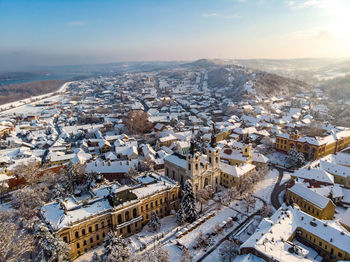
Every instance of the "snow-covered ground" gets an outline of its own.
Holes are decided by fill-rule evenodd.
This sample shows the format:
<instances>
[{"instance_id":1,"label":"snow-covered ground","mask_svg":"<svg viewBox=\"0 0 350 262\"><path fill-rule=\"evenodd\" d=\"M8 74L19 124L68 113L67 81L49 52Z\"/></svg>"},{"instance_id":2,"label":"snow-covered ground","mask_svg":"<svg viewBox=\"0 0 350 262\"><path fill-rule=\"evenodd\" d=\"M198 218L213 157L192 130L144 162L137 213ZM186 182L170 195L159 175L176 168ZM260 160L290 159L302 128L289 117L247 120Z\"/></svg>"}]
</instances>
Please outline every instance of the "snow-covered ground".
<instances>
[{"instance_id":1,"label":"snow-covered ground","mask_svg":"<svg viewBox=\"0 0 350 262\"><path fill-rule=\"evenodd\" d=\"M284 184L284 183L289 181L291 178L291 174L287 172L283 172L283 176L280 182L280 185Z\"/></svg>"},{"instance_id":2,"label":"snow-covered ground","mask_svg":"<svg viewBox=\"0 0 350 262\"><path fill-rule=\"evenodd\" d=\"M93 255L95 252L99 255L101 255L103 252L103 245L100 246L94 249L90 250L79 257L73 261L77 262L90 262L92 259Z\"/></svg>"},{"instance_id":3,"label":"snow-covered ground","mask_svg":"<svg viewBox=\"0 0 350 262\"><path fill-rule=\"evenodd\" d=\"M264 199L269 205L271 201L271 194L276 183L278 178L278 174L279 174L277 169L271 169L264 178L263 180L259 181L255 187L255 191L254 195Z\"/></svg>"},{"instance_id":4,"label":"snow-covered ground","mask_svg":"<svg viewBox=\"0 0 350 262\"><path fill-rule=\"evenodd\" d=\"M53 95L56 93L64 93L68 86L71 82L67 82L62 85L57 91L50 93L44 94L39 96L35 96L25 99L1 105L0 107L0 111L3 110L7 110L0 113L10 114L13 113L35 113L42 110L44 108L40 107L36 107L32 105L31 101L36 100L34 104L45 101L46 100L54 101L58 101L62 99L64 97L61 95Z\"/></svg>"},{"instance_id":5,"label":"snow-covered ground","mask_svg":"<svg viewBox=\"0 0 350 262\"><path fill-rule=\"evenodd\" d=\"M269 160L269 162L278 166L284 167L288 167L287 160L288 155L280 152L275 152L266 156Z\"/></svg>"}]
</instances>

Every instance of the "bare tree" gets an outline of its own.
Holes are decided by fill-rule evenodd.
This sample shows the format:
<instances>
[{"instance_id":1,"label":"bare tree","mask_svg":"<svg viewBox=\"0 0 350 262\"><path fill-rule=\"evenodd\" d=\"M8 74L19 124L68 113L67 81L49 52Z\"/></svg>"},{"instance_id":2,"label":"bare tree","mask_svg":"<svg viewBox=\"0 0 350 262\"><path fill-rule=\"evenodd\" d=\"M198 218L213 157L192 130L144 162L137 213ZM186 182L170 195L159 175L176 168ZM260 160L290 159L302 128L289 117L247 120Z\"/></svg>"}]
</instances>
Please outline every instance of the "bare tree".
<instances>
[{"instance_id":1,"label":"bare tree","mask_svg":"<svg viewBox=\"0 0 350 262\"><path fill-rule=\"evenodd\" d=\"M182 250L181 259L182 262L189 262L193 261L193 257L190 252L187 248L183 248Z\"/></svg>"},{"instance_id":2,"label":"bare tree","mask_svg":"<svg viewBox=\"0 0 350 262\"><path fill-rule=\"evenodd\" d=\"M254 208L255 207L256 199L250 194L245 194L242 199L243 200L243 204L246 208L246 212L249 212L250 208Z\"/></svg>"},{"instance_id":3,"label":"bare tree","mask_svg":"<svg viewBox=\"0 0 350 262\"><path fill-rule=\"evenodd\" d=\"M0 203L3 203L3 199L7 193L8 191L8 186L7 182L0 182Z\"/></svg>"},{"instance_id":4,"label":"bare tree","mask_svg":"<svg viewBox=\"0 0 350 262\"><path fill-rule=\"evenodd\" d=\"M148 262L169 262L170 260L168 251L164 249L159 246L156 246L148 250L140 255L136 256L135 262L137 261Z\"/></svg>"},{"instance_id":5,"label":"bare tree","mask_svg":"<svg viewBox=\"0 0 350 262\"><path fill-rule=\"evenodd\" d=\"M239 252L239 246L234 242L229 240L225 240L219 250L220 257L222 261L226 262L231 262L236 257Z\"/></svg>"},{"instance_id":6,"label":"bare tree","mask_svg":"<svg viewBox=\"0 0 350 262\"><path fill-rule=\"evenodd\" d=\"M149 132L153 126L153 124L149 121L149 117L147 113L140 110L133 110L128 112L127 116L123 119L123 123L127 128L129 133L134 134L143 134Z\"/></svg>"},{"instance_id":7,"label":"bare tree","mask_svg":"<svg viewBox=\"0 0 350 262\"><path fill-rule=\"evenodd\" d=\"M34 250L34 241L32 235L28 234L25 230L20 228L13 220L14 214L3 210L0 214L0 261L3 262L7 261L8 262L22 261L26 260L25 258L30 252Z\"/></svg>"},{"instance_id":8,"label":"bare tree","mask_svg":"<svg viewBox=\"0 0 350 262\"><path fill-rule=\"evenodd\" d=\"M210 241L208 237L204 235L202 231L200 231L195 241L196 244L195 245L196 248L203 248L208 246Z\"/></svg>"},{"instance_id":9,"label":"bare tree","mask_svg":"<svg viewBox=\"0 0 350 262\"><path fill-rule=\"evenodd\" d=\"M32 161L25 165L23 164L18 166L14 171L15 175L19 177L23 177L28 185L32 185L31 186L37 183L39 178L39 175L41 170L40 163Z\"/></svg>"},{"instance_id":10,"label":"bare tree","mask_svg":"<svg viewBox=\"0 0 350 262\"><path fill-rule=\"evenodd\" d=\"M208 201L210 198L210 192L209 194L208 190L204 189L201 189L196 192L196 198L197 200L200 204L200 213L204 212L203 211L203 205L205 205Z\"/></svg>"},{"instance_id":11,"label":"bare tree","mask_svg":"<svg viewBox=\"0 0 350 262\"><path fill-rule=\"evenodd\" d=\"M17 210L18 210L20 215L24 218L29 220L36 216L38 212L40 205L44 203L43 199L45 199L44 193L41 192L34 189L30 187L27 187L16 191L13 195L12 206Z\"/></svg>"}]
</instances>

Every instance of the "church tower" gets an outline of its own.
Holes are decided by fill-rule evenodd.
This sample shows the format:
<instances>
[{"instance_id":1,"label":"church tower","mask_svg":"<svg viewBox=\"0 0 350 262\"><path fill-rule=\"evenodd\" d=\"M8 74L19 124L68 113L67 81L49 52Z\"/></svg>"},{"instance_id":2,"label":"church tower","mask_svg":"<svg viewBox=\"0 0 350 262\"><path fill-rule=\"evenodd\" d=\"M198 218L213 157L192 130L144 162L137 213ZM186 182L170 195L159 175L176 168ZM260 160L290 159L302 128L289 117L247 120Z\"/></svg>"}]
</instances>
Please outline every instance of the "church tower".
<instances>
[{"instance_id":1,"label":"church tower","mask_svg":"<svg viewBox=\"0 0 350 262\"><path fill-rule=\"evenodd\" d=\"M216 131L214 123L213 124L213 130L212 132L210 145L207 149L207 160L209 164L209 166L213 168L213 169L220 168L220 149L217 145L216 138Z\"/></svg>"},{"instance_id":2,"label":"church tower","mask_svg":"<svg viewBox=\"0 0 350 262\"><path fill-rule=\"evenodd\" d=\"M200 160L200 154L201 153L197 152L197 147L195 139L192 137L191 141L190 150L189 154L186 156L187 168L187 172L192 179L199 175L201 171Z\"/></svg>"},{"instance_id":3,"label":"church tower","mask_svg":"<svg viewBox=\"0 0 350 262\"><path fill-rule=\"evenodd\" d=\"M250 163L252 162L252 145L250 144L246 145L244 145L242 151L243 149L242 155L243 157L247 157L247 162Z\"/></svg>"}]
</instances>

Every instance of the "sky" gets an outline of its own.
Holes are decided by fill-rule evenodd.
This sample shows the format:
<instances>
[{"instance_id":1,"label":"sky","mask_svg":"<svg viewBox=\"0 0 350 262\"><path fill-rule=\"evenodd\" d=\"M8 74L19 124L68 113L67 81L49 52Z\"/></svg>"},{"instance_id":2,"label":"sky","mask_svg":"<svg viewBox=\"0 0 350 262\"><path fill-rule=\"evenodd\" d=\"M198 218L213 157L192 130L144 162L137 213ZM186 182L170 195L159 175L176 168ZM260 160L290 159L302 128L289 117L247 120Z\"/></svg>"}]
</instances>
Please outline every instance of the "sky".
<instances>
[{"instance_id":1,"label":"sky","mask_svg":"<svg viewBox=\"0 0 350 262\"><path fill-rule=\"evenodd\" d=\"M195 0L124 0L0 0L0 67L10 68L23 66L84 64L129 61L192 60L203 58L247 59L254 58L269 58L273 59L322 57L333 58L350 58L350 0Z\"/></svg>"}]
</instances>

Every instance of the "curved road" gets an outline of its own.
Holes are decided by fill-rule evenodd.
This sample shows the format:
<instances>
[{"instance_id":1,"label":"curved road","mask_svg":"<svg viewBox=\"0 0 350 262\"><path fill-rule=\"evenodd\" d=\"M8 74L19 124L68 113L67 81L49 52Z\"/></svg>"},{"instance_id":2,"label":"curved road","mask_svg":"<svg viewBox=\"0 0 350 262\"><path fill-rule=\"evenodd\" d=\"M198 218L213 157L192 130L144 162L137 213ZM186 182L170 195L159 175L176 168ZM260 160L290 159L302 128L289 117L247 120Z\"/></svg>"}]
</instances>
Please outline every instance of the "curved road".
<instances>
[{"instance_id":1,"label":"curved road","mask_svg":"<svg viewBox=\"0 0 350 262\"><path fill-rule=\"evenodd\" d=\"M281 205L278 198L280 194L284 189L285 191L285 185L288 183L286 182L281 185L280 184L281 181L283 176L283 171L286 170L278 167L274 167L278 170L279 174L279 175L273 190L271 194L271 203L273 207L277 210Z\"/></svg>"}]
</instances>

